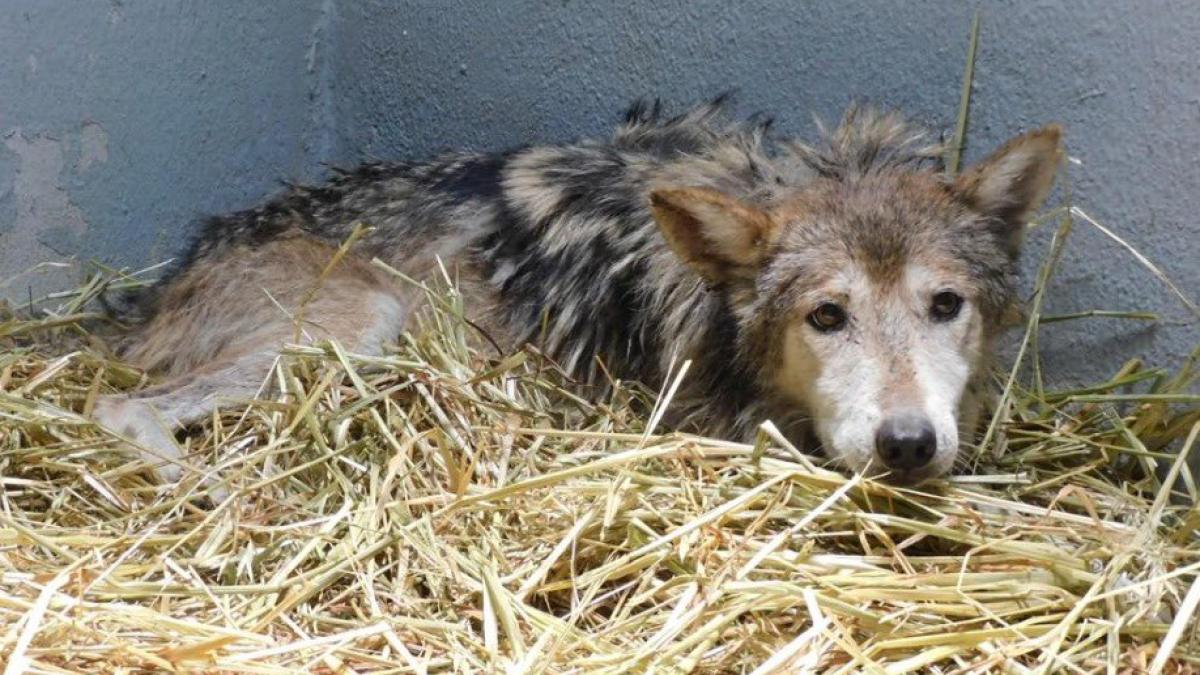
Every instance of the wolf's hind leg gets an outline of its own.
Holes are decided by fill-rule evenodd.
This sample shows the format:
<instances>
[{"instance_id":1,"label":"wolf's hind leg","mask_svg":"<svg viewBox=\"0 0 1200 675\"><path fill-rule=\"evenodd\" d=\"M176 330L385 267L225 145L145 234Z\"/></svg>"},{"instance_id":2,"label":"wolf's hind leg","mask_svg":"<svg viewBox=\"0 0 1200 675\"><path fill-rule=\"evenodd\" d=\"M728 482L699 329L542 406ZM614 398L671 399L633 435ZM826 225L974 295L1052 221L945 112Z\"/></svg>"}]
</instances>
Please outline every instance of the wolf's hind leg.
<instances>
[{"instance_id":1,"label":"wolf's hind leg","mask_svg":"<svg viewBox=\"0 0 1200 675\"><path fill-rule=\"evenodd\" d=\"M214 363L202 369L176 377L164 383L129 396L117 395L100 397L95 407L94 416L105 427L131 441L147 463L155 466L158 474L164 481L175 482L181 477L185 463L174 433L177 429L199 421L209 416L223 403L252 398L262 386L270 371L274 356L269 352L248 354L230 361Z\"/></svg>"},{"instance_id":2,"label":"wolf's hind leg","mask_svg":"<svg viewBox=\"0 0 1200 675\"><path fill-rule=\"evenodd\" d=\"M184 271L165 291L156 315L136 336L126 356L135 363L166 378L163 383L130 396L103 397L97 404L93 416L106 427L136 443L147 460L159 465L162 478L177 480L184 469L173 432L208 416L222 403L253 398L266 380L281 346L296 340L305 344L330 338L359 353L376 354L401 332L418 296L409 289L401 288L358 256L348 255L322 275L337 249L303 237L289 237L252 247L235 248Z\"/></svg>"}]
</instances>

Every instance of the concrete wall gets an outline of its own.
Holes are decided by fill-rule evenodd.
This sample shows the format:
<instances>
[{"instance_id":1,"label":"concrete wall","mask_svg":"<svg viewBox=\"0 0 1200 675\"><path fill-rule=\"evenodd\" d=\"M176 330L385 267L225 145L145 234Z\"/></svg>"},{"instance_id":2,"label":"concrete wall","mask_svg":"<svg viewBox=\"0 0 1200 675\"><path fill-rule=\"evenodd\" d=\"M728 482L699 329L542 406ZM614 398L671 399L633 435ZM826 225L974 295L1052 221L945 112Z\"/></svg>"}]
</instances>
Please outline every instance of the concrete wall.
<instances>
[{"instance_id":1,"label":"concrete wall","mask_svg":"<svg viewBox=\"0 0 1200 675\"><path fill-rule=\"evenodd\" d=\"M0 228L0 294L24 298L75 279L77 274L16 275L38 262L93 258L121 264L147 264L175 254L184 242L188 225L203 215L249 205L277 188L279 179L311 177L328 151L332 128L323 74L328 45L322 32L331 16L320 0L273 2L126 0L75 2L36 0L2 0L0 8Z\"/></svg>"},{"instance_id":2,"label":"concrete wall","mask_svg":"<svg viewBox=\"0 0 1200 675\"><path fill-rule=\"evenodd\" d=\"M585 2L578 0L294 0L275 2L131 0L65 2L2 0L0 9L0 191L0 283L35 262L75 255L125 264L146 264L177 252L196 216L247 205L275 190L279 180L319 176L321 159L347 164L365 158L412 158L450 147L499 148L523 142L608 133L628 99L656 94L681 105L736 86L743 111L769 110L786 132L811 133L813 112L832 120L853 97L899 106L927 123L952 128L973 5L952 0L895 3L684 0ZM1076 201L1165 268L1191 297L1200 297L1200 49L1200 8L1187 0L1150 0L1146 2L1001 0L985 3L967 156L975 159L1012 134L1049 120L1066 123L1071 153L1083 162L1070 171ZM1126 356L1139 355L1154 363L1175 364L1198 343L1197 321L1118 246L1081 224L1049 301L1050 312L1108 309L1153 310L1165 317L1156 327L1102 319L1049 326L1043 350L1062 380L1100 377ZM1044 252L1050 233L1042 230L1030 240L1030 268ZM24 294L26 276L0 292Z\"/></svg>"},{"instance_id":3,"label":"concrete wall","mask_svg":"<svg viewBox=\"0 0 1200 675\"><path fill-rule=\"evenodd\" d=\"M764 109L776 114L784 131L811 134L813 112L832 121L853 97L901 107L921 120L948 130L953 128L974 5L956 0L912 2L798 2L786 0L627 0L616 2L524 0L453 2L357 0L340 7L336 75L337 158L406 157L456 145L491 149L535 139L555 140L608 132L626 100L650 93L681 104L736 86L744 113ZM1076 202L1164 267L1193 298L1200 298L1200 8L1189 0L1151 0L1146 2L1005 0L984 3L967 158L978 158L1011 135L1051 120L1066 123L1070 152L1084 163L1070 171ZM1199 342L1196 318L1116 245L1086 226L1078 227L1047 306L1057 314L1098 308L1159 311L1166 321L1155 327L1112 320L1077 321L1045 327L1042 348L1058 381L1100 378L1127 356L1139 355L1156 364L1175 364ZM1045 249L1051 232L1042 230L1030 239L1027 280Z\"/></svg>"}]
</instances>

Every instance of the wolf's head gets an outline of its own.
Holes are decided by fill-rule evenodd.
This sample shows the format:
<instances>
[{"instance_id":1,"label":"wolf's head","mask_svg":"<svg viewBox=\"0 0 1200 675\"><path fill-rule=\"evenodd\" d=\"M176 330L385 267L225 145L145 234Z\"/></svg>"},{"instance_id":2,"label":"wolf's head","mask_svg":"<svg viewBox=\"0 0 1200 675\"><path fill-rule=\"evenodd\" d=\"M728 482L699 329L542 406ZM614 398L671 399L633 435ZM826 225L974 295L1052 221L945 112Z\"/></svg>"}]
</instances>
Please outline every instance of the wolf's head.
<instances>
[{"instance_id":1,"label":"wolf's head","mask_svg":"<svg viewBox=\"0 0 1200 675\"><path fill-rule=\"evenodd\" d=\"M1016 260L1024 228L1049 191L1059 162L1060 132L1054 125L1015 138L982 162L951 180L926 161L937 152L894 116L854 112L820 149L798 146L788 155L807 169L805 180L782 181L765 196L739 197L712 187L666 187L651 194L651 208L670 247L727 298L739 325L739 352L760 374L760 385L774 405L807 416L826 454L852 470L887 471L895 482L914 484L949 471L956 461L961 433L974 419L972 388L982 377L991 341L1015 309Z\"/></svg>"}]
</instances>

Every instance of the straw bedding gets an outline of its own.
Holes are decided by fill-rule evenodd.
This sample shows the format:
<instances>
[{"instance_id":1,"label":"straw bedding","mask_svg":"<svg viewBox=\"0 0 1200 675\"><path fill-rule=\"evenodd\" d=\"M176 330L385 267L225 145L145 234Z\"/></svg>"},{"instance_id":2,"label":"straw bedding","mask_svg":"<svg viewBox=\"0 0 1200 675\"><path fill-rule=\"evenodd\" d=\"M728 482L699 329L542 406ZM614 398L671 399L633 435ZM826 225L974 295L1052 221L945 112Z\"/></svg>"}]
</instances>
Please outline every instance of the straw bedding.
<instances>
[{"instance_id":1,"label":"straw bedding","mask_svg":"<svg viewBox=\"0 0 1200 675\"><path fill-rule=\"evenodd\" d=\"M0 657L13 672L141 672L145 671L350 672L1198 672L1200 655L1195 608L1200 599L1200 513L1184 454L1195 449L1200 413L1190 363L1174 374L1114 362L1112 380L1074 391L1046 390L1034 365L1041 298L1070 224L1062 225L1038 284L1019 369L998 374L997 414L965 475L912 491L815 466L765 424L757 444L741 444L671 432L656 425L673 380L660 392L625 383L601 397L575 386L533 348L502 359L475 350L453 290L436 288L436 308L385 358L359 358L332 344L286 350L272 376L279 395L236 405L182 437L196 471L177 489L156 488L142 465L85 417L98 394L141 387L143 375L105 356L101 340L87 332L86 303L109 275L102 275L36 318L0 314ZM205 499L215 488L230 495L214 505Z\"/></svg>"}]
</instances>

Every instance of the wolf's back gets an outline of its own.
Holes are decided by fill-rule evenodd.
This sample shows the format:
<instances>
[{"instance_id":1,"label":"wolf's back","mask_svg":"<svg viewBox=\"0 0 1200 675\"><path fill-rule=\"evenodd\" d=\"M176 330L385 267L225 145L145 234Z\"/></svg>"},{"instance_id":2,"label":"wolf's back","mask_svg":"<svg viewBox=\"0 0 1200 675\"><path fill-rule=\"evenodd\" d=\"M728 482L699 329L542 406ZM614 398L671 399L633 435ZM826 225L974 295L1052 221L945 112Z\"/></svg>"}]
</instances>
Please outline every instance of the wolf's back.
<instances>
[{"instance_id":1,"label":"wolf's back","mask_svg":"<svg viewBox=\"0 0 1200 675\"><path fill-rule=\"evenodd\" d=\"M334 245L341 244L360 223L370 229L355 246L359 255L379 258L416 279L440 260L468 263L489 294L487 309L504 317L506 330L519 341L544 336L548 350L561 354L567 366L587 368L593 354L619 355L620 373L651 378L683 328L662 316L694 316L696 280L667 250L648 210L648 191L662 183L712 187L749 200L766 198L783 179L766 146L767 120L733 123L725 113L724 98L674 117L664 117L658 105L634 105L611 139L525 147L498 154L449 153L424 163L366 164L350 171L338 171L322 185L290 185L282 194L254 208L209 219L182 260L155 287L120 302L118 313L133 323L155 315L163 290L181 272L287 236L307 236ZM603 315L603 322L582 320Z\"/></svg>"},{"instance_id":2,"label":"wolf's back","mask_svg":"<svg viewBox=\"0 0 1200 675\"><path fill-rule=\"evenodd\" d=\"M306 236L335 245L343 243L359 224L368 229L357 250L368 257L377 256L398 267L449 240L463 240L467 231L480 228L488 207L482 203L498 195L499 178L497 157L463 153L444 155L426 163L369 163L350 170L334 170L330 180L314 185L288 184L283 192L255 207L206 219L186 250L154 285L133 291L105 294L101 302L112 317L129 324L140 324L155 314L162 289L184 271L218 258L285 237Z\"/></svg>"}]
</instances>

